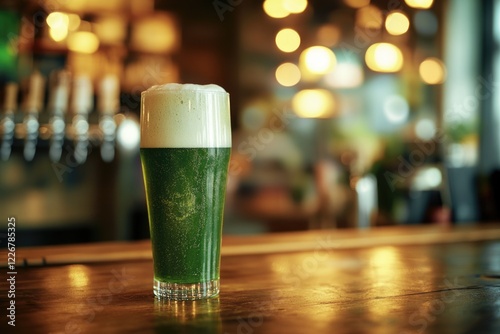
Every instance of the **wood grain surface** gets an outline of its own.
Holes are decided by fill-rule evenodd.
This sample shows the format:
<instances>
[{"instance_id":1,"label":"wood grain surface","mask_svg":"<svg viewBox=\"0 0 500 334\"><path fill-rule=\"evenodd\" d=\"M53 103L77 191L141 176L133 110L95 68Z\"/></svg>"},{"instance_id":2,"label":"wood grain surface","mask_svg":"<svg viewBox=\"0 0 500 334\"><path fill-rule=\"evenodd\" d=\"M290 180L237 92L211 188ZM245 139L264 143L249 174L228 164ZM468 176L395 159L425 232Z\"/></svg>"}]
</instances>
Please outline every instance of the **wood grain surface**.
<instances>
[{"instance_id":1,"label":"wood grain surface","mask_svg":"<svg viewBox=\"0 0 500 334\"><path fill-rule=\"evenodd\" d=\"M498 226L445 230L431 227L382 229L375 231L324 231L249 237L226 237L223 249L220 296L209 300L184 302L157 301L152 294L152 263L147 242L60 246L16 250L23 259L46 259L42 262L17 266L15 301L16 309L16 328L7 324L7 285L3 284L0 294L2 317L0 333L233 333L237 334L266 333L500 333L500 239ZM106 260L91 261L100 255ZM8 268L2 268L5 278ZM76 263L69 262L72 256Z\"/></svg>"}]
</instances>

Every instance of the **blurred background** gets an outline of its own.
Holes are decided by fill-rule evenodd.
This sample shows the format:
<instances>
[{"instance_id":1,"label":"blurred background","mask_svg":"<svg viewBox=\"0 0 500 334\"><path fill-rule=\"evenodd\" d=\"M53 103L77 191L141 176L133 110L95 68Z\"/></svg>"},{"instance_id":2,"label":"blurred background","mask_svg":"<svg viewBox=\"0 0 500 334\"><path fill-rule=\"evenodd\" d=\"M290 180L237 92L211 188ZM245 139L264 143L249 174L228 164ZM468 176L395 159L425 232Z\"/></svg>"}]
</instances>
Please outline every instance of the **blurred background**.
<instances>
[{"instance_id":1,"label":"blurred background","mask_svg":"<svg viewBox=\"0 0 500 334\"><path fill-rule=\"evenodd\" d=\"M224 233L249 234L336 228L376 228L380 226L418 224L483 224L500 219L500 101L499 97L500 63L500 0L224 0L204 1L142 0L0 0L0 104L1 110L0 219L16 216L19 246L114 240L144 239L149 235L143 183L138 151L140 92L155 84L174 82L222 85L231 95L233 146L227 194Z\"/></svg>"}]
</instances>

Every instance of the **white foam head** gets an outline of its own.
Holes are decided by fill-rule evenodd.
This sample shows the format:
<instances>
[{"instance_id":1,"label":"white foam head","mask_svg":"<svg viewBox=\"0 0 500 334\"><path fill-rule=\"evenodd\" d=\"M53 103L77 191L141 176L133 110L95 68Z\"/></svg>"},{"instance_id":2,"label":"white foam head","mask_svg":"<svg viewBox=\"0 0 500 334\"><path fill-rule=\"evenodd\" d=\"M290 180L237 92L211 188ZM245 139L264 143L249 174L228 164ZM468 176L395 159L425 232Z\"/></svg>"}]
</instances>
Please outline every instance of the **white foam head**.
<instances>
[{"instance_id":1,"label":"white foam head","mask_svg":"<svg viewBox=\"0 0 500 334\"><path fill-rule=\"evenodd\" d=\"M171 83L167 84L154 86L141 93L141 148L187 148L210 147L231 147L231 130L229 108L229 95L222 87L215 85L203 85Z\"/></svg>"}]
</instances>

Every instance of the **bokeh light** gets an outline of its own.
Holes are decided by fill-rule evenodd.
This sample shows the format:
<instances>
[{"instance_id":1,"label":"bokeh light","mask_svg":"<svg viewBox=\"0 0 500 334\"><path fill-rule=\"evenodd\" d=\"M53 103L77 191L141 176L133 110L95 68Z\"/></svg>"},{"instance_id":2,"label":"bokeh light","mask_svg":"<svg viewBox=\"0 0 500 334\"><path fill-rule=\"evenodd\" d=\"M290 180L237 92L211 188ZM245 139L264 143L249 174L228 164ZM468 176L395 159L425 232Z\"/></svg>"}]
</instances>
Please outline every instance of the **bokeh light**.
<instances>
[{"instance_id":1,"label":"bokeh light","mask_svg":"<svg viewBox=\"0 0 500 334\"><path fill-rule=\"evenodd\" d=\"M64 40L68 35L68 31L67 29L59 28L50 28L49 33L50 36L54 41L59 42Z\"/></svg>"},{"instance_id":2,"label":"bokeh light","mask_svg":"<svg viewBox=\"0 0 500 334\"><path fill-rule=\"evenodd\" d=\"M400 49L396 46L392 44L388 43L375 43L368 48L365 55L365 60L368 67L372 70L378 72L384 72L389 73L398 71L402 68L403 64L403 55Z\"/></svg>"},{"instance_id":3,"label":"bokeh light","mask_svg":"<svg viewBox=\"0 0 500 334\"><path fill-rule=\"evenodd\" d=\"M276 79L282 86L288 87L296 85L301 79L301 74L298 66L292 63L282 63L277 69L275 73Z\"/></svg>"},{"instance_id":4,"label":"bokeh light","mask_svg":"<svg viewBox=\"0 0 500 334\"><path fill-rule=\"evenodd\" d=\"M446 71L445 66L442 61L436 58L427 58L420 64L419 69L419 73L422 80L426 83L430 85L440 84L444 82L446 77Z\"/></svg>"},{"instance_id":5,"label":"bokeh light","mask_svg":"<svg viewBox=\"0 0 500 334\"><path fill-rule=\"evenodd\" d=\"M333 69L336 63L336 59L335 55L332 50L322 46L314 46L304 50L301 54L300 58L300 62L307 71L313 74L325 74Z\"/></svg>"},{"instance_id":6,"label":"bokeh light","mask_svg":"<svg viewBox=\"0 0 500 334\"><path fill-rule=\"evenodd\" d=\"M335 101L332 95L329 91L322 89L305 89L307 90L302 90L295 94L292 100L292 107L294 111L299 117L308 118L325 118L334 115Z\"/></svg>"},{"instance_id":7,"label":"bokeh light","mask_svg":"<svg viewBox=\"0 0 500 334\"><path fill-rule=\"evenodd\" d=\"M68 46L69 50L76 52L90 54L96 52L99 46L99 41L97 37L94 33L88 32L80 31L74 33L69 36L68 41Z\"/></svg>"},{"instance_id":8,"label":"bokeh light","mask_svg":"<svg viewBox=\"0 0 500 334\"><path fill-rule=\"evenodd\" d=\"M405 3L410 7L414 8L427 9L431 7L433 3L433 0L405 0Z\"/></svg>"},{"instance_id":9,"label":"bokeh light","mask_svg":"<svg viewBox=\"0 0 500 334\"><path fill-rule=\"evenodd\" d=\"M69 17L67 14L60 12L52 12L47 16L46 21L49 27L50 27L49 34L52 39L57 42L64 40L68 35L69 24L70 22Z\"/></svg>"},{"instance_id":10,"label":"bokeh light","mask_svg":"<svg viewBox=\"0 0 500 334\"><path fill-rule=\"evenodd\" d=\"M427 118L423 118L419 120L418 120L415 125L415 133L418 138L427 141L427 140L431 140L435 135L437 130L436 127L435 123L436 122L431 119Z\"/></svg>"},{"instance_id":11,"label":"bokeh light","mask_svg":"<svg viewBox=\"0 0 500 334\"><path fill-rule=\"evenodd\" d=\"M363 69L361 65L355 62L341 62L339 61L333 70L325 75L325 82L329 87L336 88L353 88L361 86L364 80L364 74Z\"/></svg>"},{"instance_id":12,"label":"bokeh light","mask_svg":"<svg viewBox=\"0 0 500 334\"><path fill-rule=\"evenodd\" d=\"M387 97L384 101L383 109L386 117L392 124L401 124L405 123L408 119L410 111L409 105L406 99L399 95L392 95Z\"/></svg>"},{"instance_id":13,"label":"bokeh light","mask_svg":"<svg viewBox=\"0 0 500 334\"><path fill-rule=\"evenodd\" d=\"M273 18L282 18L286 17L291 13L286 9L285 4L285 0L266 0L263 4L263 8L265 13L269 16Z\"/></svg>"},{"instance_id":14,"label":"bokeh light","mask_svg":"<svg viewBox=\"0 0 500 334\"><path fill-rule=\"evenodd\" d=\"M442 174L440 169L436 167L423 167L416 171L412 185L413 190L427 190L439 187L442 182Z\"/></svg>"},{"instance_id":15,"label":"bokeh light","mask_svg":"<svg viewBox=\"0 0 500 334\"><path fill-rule=\"evenodd\" d=\"M301 13L307 8L308 2L307 0L283 0L283 6L289 13L296 14Z\"/></svg>"},{"instance_id":16,"label":"bokeh light","mask_svg":"<svg viewBox=\"0 0 500 334\"><path fill-rule=\"evenodd\" d=\"M360 8L366 6L370 4L370 0L344 0L344 3L349 6L353 8Z\"/></svg>"},{"instance_id":17,"label":"bokeh light","mask_svg":"<svg viewBox=\"0 0 500 334\"><path fill-rule=\"evenodd\" d=\"M118 16L104 16L106 17L97 18L93 26L93 30L103 44L119 44L123 42L126 38L127 34L127 22L124 17Z\"/></svg>"},{"instance_id":18,"label":"bokeh light","mask_svg":"<svg viewBox=\"0 0 500 334\"><path fill-rule=\"evenodd\" d=\"M322 25L317 31L317 38L318 44L323 45L328 47L332 47L338 43L340 43L339 42L341 38L341 31L339 27L335 25L326 23L328 24L326 24Z\"/></svg>"},{"instance_id":19,"label":"bokeh light","mask_svg":"<svg viewBox=\"0 0 500 334\"><path fill-rule=\"evenodd\" d=\"M407 32L409 28L410 24L408 17L404 14L400 12L392 12L388 14L388 15L385 22L385 27L389 34L394 35L401 35Z\"/></svg>"},{"instance_id":20,"label":"bokeh light","mask_svg":"<svg viewBox=\"0 0 500 334\"><path fill-rule=\"evenodd\" d=\"M178 24L176 18L171 14L163 12L159 12L148 16L134 20L131 31L129 45L134 50L151 53L159 54L163 54L171 52L177 48L179 40Z\"/></svg>"},{"instance_id":21,"label":"bokeh light","mask_svg":"<svg viewBox=\"0 0 500 334\"><path fill-rule=\"evenodd\" d=\"M299 47L301 42L300 36L294 29L286 28L279 31L276 36L275 41L277 46L281 51L286 52L291 52L295 51Z\"/></svg>"},{"instance_id":22,"label":"bokeh light","mask_svg":"<svg viewBox=\"0 0 500 334\"><path fill-rule=\"evenodd\" d=\"M122 150L127 151L134 151L139 148L140 140L140 128L138 123L135 119L129 118L125 118L120 124L117 130L117 144Z\"/></svg>"},{"instance_id":23,"label":"bokeh light","mask_svg":"<svg viewBox=\"0 0 500 334\"><path fill-rule=\"evenodd\" d=\"M79 27L81 23L81 19L80 19L79 15L75 14L68 14L69 23L68 26L69 31L76 31Z\"/></svg>"},{"instance_id":24,"label":"bokeh light","mask_svg":"<svg viewBox=\"0 0 500 334\"><path fill-rule=\"evenodd\" d=\"M47 16L46 21L49 27L53 29L57 29L63 27L67 29L69 25L69 18L67 14L60 12L52 12Z\"/></svg>"},{"instance_id":25,"label":"bokeh light","mask_svg":"<svg viewBox=\"0 0 500 334\"><path fill-rule=\"evenodd\" d=\"M356 15L356 25L359 27L369 29L381 29L383 22L383 16L381 10L377 7L373 5L368 5L357 10Z\"/></svg>"}]
</instances>

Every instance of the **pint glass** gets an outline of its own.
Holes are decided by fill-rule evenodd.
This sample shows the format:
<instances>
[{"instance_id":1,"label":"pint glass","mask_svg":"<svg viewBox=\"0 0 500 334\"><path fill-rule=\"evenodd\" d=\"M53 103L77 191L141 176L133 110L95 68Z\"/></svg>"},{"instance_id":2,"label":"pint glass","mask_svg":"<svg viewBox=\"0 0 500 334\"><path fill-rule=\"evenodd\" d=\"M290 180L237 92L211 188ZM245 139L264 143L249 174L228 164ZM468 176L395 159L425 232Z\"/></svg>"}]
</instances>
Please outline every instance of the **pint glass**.
<instances>
[{"instance_id":1,"label":"pint glass","mask_svg":"<svg viewBox=\"0 0 500 334\"><path fill-rule=\"evenodd\" d=\"M216 85L167 84L153 87L141 93L141 140L140 153L145 187L152 247L154 271L154 294L159 298L186 300L207 298L219 294L220 262L220 250L227 174L230 155L231 139L229 104L229 94L222 88Z\"/></svg>"}]
</instances>

